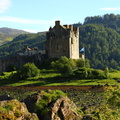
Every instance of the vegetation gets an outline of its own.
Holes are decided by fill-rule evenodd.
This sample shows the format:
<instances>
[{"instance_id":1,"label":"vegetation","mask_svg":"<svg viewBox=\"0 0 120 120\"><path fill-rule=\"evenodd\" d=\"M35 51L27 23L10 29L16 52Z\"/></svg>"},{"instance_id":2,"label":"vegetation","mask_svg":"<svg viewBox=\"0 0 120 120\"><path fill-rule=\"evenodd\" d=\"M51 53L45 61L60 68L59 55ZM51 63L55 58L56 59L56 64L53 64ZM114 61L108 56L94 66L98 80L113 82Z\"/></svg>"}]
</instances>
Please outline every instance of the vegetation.
<instances>
[{"instance_id":1,"label":"vegetation","mask_svg":"<svg viewBox=\"0 0 120 120\"><path fill-rule=\"evenodd\" d=\"M76 65L76 61L74 60L69 59L65 57L61 57L61 58L55 61L51 62L51 64L54 68L55 70L50 69L46 70L46 69L41 70L36 67L33 63L26 63L21 69L21 70L9 72L3 72L0 76L0 85L3 86L16 86L27 85L31 85L50 86L70 85L76 86L87 85L107 85L105 84L111 85L115 85L119 82L120 76L120 71L116 70L108 70L108 68L105 69L107 70L94 69L90 68L78 67ZM66 66L70 66L68 67L66 69Z\"/></svg>"},{"instance_id":2,"label":"vegetation","mask_svg":"<svg viewBox=\"0 0 120 120\"><path fill-rule=\"evenodd\" d=\"M28 45L28 46L32 48L33 47L38 47L38 49L43 49L44 47L44 43L46 38L45 33L38 33L36 34L22 34L13 39L12 41L7 44L5 44L1 46L0 47L0 58L4 58L10 56L10 55L14 56L20 51L24 48L24 46Z\"/></svg>"},{"instance_id":3,"label":"vegetation","mask_svg":"<svg viewBox=\"0 0 120 120\"><path fill-rule=\"evenodd\" d=\"M0 28L0 45L2 45L9 42L13 40L13 38L14 38L19 35L22 34L28 33L27 32L20 30L8 28Z\"/></svg>"},{"instance_id":4,"label":"vegetation","mask_svg":"<svg viewBox=\"0 0 120 120\"><path fill-rule=\"evenodd\" d=\"M76 103L76 104L83 112L83 116L85 117L82 117L86 120L89 119L85 116L88 116L92 118L90 119L101 120L119 120L120 116L119 114L120 110L119 106L120 104L119 105L120 97L120 88L119 86L113 87L109 86L111 87L105 87L107 88L103 91L99 91L97 88L95 91L95 89L88 91L72 90L67 91L67 90L65 91L71 99L72 100Z\"/></svg>"},{"instance_id":5,"label":"vegetation","mask_svg":"<svg viewBox=\"0 0 120 120\"><path fill-rule=\"evenodd\" d=\"M68 58L64 56L65 57L61 57L58 61L57 59L54 63L54 60L51 64L52 67L59 72L64 76L66 76L66 77L72 74L73 73L73 69L75 66L75 64L73 60L72 59L68 59Z\"/></svg>"},{"instance_id":6,"label":"vegetation","mask_svg":"<svg viewBox=\"0 0 120 120\"><path fill-rule=\"evenodd\" d=\"M19 73L21 78L24 79L26 78L38 76L40 74L40 70L36 67L34 63L27 63L25 64L24 64Z\"/></svg>"}]
</instances>

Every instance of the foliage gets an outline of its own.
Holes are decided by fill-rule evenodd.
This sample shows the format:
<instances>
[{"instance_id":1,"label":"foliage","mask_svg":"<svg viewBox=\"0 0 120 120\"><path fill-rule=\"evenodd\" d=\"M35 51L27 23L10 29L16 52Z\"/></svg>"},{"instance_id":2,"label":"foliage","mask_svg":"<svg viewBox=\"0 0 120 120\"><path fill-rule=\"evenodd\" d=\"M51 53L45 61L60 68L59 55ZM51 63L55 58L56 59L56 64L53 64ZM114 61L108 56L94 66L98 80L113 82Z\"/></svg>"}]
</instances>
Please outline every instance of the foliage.
<instances>
[{"instance_id":1,"label":"foliage","mask_svg":"<svg viewBox=\"0 0 120 120\"><path fill-rule=\"evenodd\" d=\"M107 66L105 70L104 69L105 75L106 76L104 77L109 78L109 70Z\"/></svg>"},{"instance_id":2,"label":"foliage","mask_svg":"<svg viewBox=\"0 0 120 120\"><path fill-rule=\"evenodd\" d=\"M34 77L39 75L40 71L35 65L34 63L28 63L24 64L20 71L20 76L23 78Z\"/></svg>"},{"instance_id":3,"label":"foliage","mask_svg":"<svg viewBox=\"0 0 120 120\"><path fill-rule=\"evenodd\" d=\"M90 66L90 61L87 59L85 59L85 61L82 59L77 59L76 62L76 67L84 67L89 68Z\"/></svg>"},{"instance_id":4,"label":"foliage","mask_svg":"<svg viewBox=\"0 0 120 120\"><path fill-rule=\"evenodd\" d=\"M6 71L6 72L10 72L18 70L18 69L15 65L11 64L7 66Z\"/></svg>"},{"instance_id":5,"label":"foliage","mask_svg":"<svg viewBox=\"0 0 120 120\"><path fill-rule=\"evenodd\" d=\"M74 77L75 77L83 79L85 78L90 79L104 79L105 78L105 74L104 71L96 69L86 68L80 68L75 70L74 71Z\"/></svg>"},{"instance_id":6,"label":"foliage","mask_svg":"<svg viewBox=\"0 0 120 120\"><path fill-rule=\"evenodd\" d=\"M72 59L68 59L68 58L64 56L59 59L55 61L51 62L51 66L56 70L57 70L64 76L68 76L72 74L73 72L73 68L75 67L75 63Z\"/></svg>"},{"instance_id":7,"label":"foliage","mask_svg":"<svg viewBox=\"0 0 120 120\"><path fill-rule=\"evenodd\" d=\"M119 63L120 57L119 59L120 53L120 46L119 42L120 36L120 26L119 21L120 15L109 14L105 14L107 15L102 16L86 17L84 24L80 28L80 36L81 46L85 46L85 54L87 58L91 61L91 67L93 68L102 69L106 68L106 65L109 68L118 69L119 71L120 61Z\"/></svg>"}]
</instances>

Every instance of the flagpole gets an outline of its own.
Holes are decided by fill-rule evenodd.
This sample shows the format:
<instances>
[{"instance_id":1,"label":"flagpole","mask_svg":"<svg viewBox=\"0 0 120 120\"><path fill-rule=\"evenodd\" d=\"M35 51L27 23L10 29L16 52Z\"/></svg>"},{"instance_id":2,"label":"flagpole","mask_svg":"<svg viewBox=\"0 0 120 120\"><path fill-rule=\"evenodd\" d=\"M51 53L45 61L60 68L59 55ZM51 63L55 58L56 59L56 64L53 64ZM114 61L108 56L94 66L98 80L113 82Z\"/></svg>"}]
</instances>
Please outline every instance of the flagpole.
<instances>
[{"instance_id":1,"label":"flagpole","mask_svg":"<svg viewBox=\"0 0 120 120\"><path fill-rule=\"evenodd\" d=\"M84 49L84 69L85 67L85 47Z\"/></svg>"}]
</instances>

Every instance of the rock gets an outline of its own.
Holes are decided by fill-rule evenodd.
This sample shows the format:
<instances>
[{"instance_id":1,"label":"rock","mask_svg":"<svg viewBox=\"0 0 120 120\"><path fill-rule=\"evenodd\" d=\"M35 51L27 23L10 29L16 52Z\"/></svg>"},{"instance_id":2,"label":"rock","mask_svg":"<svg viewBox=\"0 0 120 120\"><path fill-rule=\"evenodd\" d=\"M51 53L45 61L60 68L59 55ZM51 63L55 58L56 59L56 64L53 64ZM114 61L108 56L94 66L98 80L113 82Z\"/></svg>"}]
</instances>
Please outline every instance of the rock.
<instances>
[{"instance_id":1,"label":"rock","mask_svg":"<svg viewBox=\"0 0 120 120\"><path fill-rule=\"evenodd\" d=\"M39 120L36 114L34 113L30 114L32 113L29 113L27 109L25 104L18 101L19 100L13 99L12 100L8 100L0 101L0 120Z\"/></svg>"},{"instance_id":2,"label":"rock","mask_svg":"<svg viewBox=\"0 0 120 120\"><path fill-rule=\"evenodd\" d=\"M75 104L67 97L63 97L59 98L59 99L54 102L56 103L53 103L53 106L51 110L51 114L50 117L51 115L51 120L80 120L81 118L79 114L77 112L77 108Z\"/></svg>"},{"instance_id":3,"label":"rock","mask_svg":"<svg viewBox=\"0 0 120 120\"><path fill-rule=\"evenodd\" d=\"M41 111L37 112L37 114L40 120L81 120L81 115L77 113L78 108L77 107L67 96L62 96L60 95L56 100L52 100L52 93L51 95L52 91L50 90L48 91L46 91L40 92L36 94L34 94L25 99L24 101L27 107L29 112L35 112L36 106L35 104L41 102L45 98L45 100L42 105L47 101L45 104L45 105ZM50 100L49 98L46 100L45 96L43 95L46 94L47 94L47 97L50 96ZM53 95L57 94L54 91Z\"/></svg>"},{"instance_id":4,"label":"rock","mask_svg":"<svg viewBox=\"0 0 120 120\"><path fill-rule=\"evenodd\" d=\"M10 100L14 98L10 97L10 95L9 94L5 94L0 96L0 101L6 100Z\"/></svg>"},{"instance_id":5,"label":"rock","mask_svg":"<svg viewBox=\"0 0 120 120\"><path fill-rule=\"evenodd\" d=\"M43 93L39 92L34 94L30 96L29 95L26 99L25 98L23 102L26 104L28 111L32 113L35 112L35 104L41 99L42 95L42 94Z\"/></svg>"}]
</instances>

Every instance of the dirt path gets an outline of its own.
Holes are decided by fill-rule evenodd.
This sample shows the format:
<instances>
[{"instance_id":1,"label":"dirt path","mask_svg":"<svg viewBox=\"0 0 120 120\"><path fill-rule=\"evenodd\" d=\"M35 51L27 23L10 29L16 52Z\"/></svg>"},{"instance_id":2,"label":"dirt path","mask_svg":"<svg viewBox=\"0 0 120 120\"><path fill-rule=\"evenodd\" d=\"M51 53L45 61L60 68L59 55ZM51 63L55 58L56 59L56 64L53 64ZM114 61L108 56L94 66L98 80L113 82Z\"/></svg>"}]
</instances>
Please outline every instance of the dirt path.
<instances>
[{"instance_id":1,"label":"dirt path","mask_svg":"<svg viewBox=\"0 0 120 120\"><path fill-rule=\"evenodd\" d=\"M37 91L41 90L45 90L49 89L56 90L56 89L63 90L78 89L76 90L88 90L96 88L100 90L101 89L102 90L105 88L102 86L34 86L30 85L32 86L26 86L12 87L7 86L3 87L0 87L0 90L13 90L20 89L33 90L39 90Z\"/></svg>"}]
</instances>

